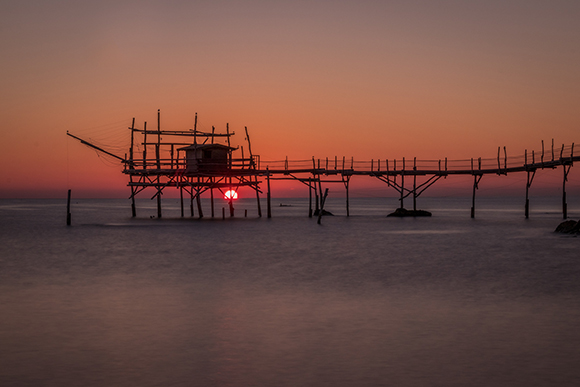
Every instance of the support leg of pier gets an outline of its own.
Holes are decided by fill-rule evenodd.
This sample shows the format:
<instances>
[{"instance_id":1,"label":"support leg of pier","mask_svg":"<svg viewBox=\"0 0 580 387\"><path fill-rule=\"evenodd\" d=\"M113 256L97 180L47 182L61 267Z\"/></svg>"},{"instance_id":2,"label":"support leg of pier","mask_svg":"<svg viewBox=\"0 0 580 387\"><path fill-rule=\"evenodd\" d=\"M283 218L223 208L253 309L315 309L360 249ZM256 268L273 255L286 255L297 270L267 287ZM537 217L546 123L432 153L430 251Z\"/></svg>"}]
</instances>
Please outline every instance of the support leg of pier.
<instances>
[{"instance_id":1,"label":"support leg of pier","mask_svg":"<svg viewBox=\"0 0 580 387\"><path fill-rule=\"evenodd\" d=\"M475 197L476 191L478 188L478 184L481 179L481 177L484 175L474 175L473 191L472 198L471 217L472 218L476 217L475 216Z\"/></svg>"},{"instance_id":2,"label":"support leg of pier","mask_svg":"<svg viewBox=\"0 0 580 387\"><path fill-rule=\"evenodd\" d=\"M270 181L270 174L268 168L267 171L267 218L271 218L271 200Z\"/></svg>"},{"instance_id":3,"label":"support leg of pier","mask_svg":"<svg viewBox=\"0 0 580 387\"><path fill-rule=\"evenodd\" d=\"M213 188L211 188L210 191L211 210L211 218L214 218L215 214L214 213L214 199Z\"/></svg>"},{"instance_id":4,"label":"support leg of pier","mask_svg":"<svg viewBox=\"0 0 580 387\"><path fill-rule=\"evenodd\" d=\"M194 202L193 192L193 188L192 191L190 193L190 209L191 217L194 217L194 207L193 200Z\"/></svg>"},{"instance_id":5,"label":"support leg of pier","mask_svg":"<svg viewBox=\"0 0 580 387\"><path fill-rule=\"evenodd\" d=\"M417 210L416 201L417 196L416 191L416 175L414 175L413 188L413 210L415 211Z\"/></svg>"},{"instance_id":6,"label":"support leg of pier","mask_svg":"<svg viewBox=\"0 0 580 387\"><path fill-rule=\"evenodd\" d=\"M158 218L162 218L161 198L161 193L159 192L158 191L157 198L157 214ZM160 188L158 187L157 187L158 189Z\"/></svg>"},{"instance_id":7,"label":"support leg of pier","mask_svg":"<svg viewBox=\"0 0 580 387\"><path fill-rule=\"evenodd\" d=\"M308 214L309 218L312 218L312 180L309 176L308 182L309 190L309 212Z\"/></svg>"},{"instance_id":8,"label":"support leg of pier","mask_svg":"<svg viewBox=\"0 0 580 387\"><path fill-rule=\"evenodd\" d=\"M197 193L196 197L196 201L198 210L198 213L199 219L202 219L204 215L203 214L202 206L201 202L201 198L200 193Z\"/></svg>"},{"instance_id":9,"label":"support leg of pier","mask_svg":"<svg viewBox=\"0 0 580 387\"><path fill-rule=\"evenodd\" d=\"M347 179L346 184L346 207L347 217L351 216L350 215L349 204L349 180L351 179Z\"/></svg>"},{"instance_id":10,"label":"support leg of pier","mask_svg":"<svg viewBox=\"0 0 580 387\"><path fill-rule=\"evenodd\" d=\"M321 224L321 217L322 219L324 205L328 194L328 188L326 188L325 191L324 195L321 201L321 205L320 210L318 214L317 224Z\"/></svg>"},{"instance_id":11,"label":"support leg of pier","mask_svg":"<svg viewBox=\"0 0 580 387\"><path fill-rule=\"evenodd\" d=\"M400 208L403 209L404 207L404 175L405 174L401 173L401 181L400 198Z\"/></svg>"},{"instance_id":12,"label":"support leg of pier","mask_svg":"<svg viewBox=\"0 0 580 387\"><path fill-rule=\"evenodd\" d=\"M180 204L181 216L183 219L184 215L184 210L183 193L183 187L180 187Z\"/></svg>"},{"instance_id":13,"label":"support leg of pier","mask_svg":"<svg viewBox=\"0 0 580 387\"><path fill-rule=\"evenodd\" d=\"M570 167L567 167L564 163L563 168L564 173L563 180L562 206L563 220L567 219L567 203L566 190L566 186L567 178Z\"/></svg>"},{"instance_id":14,"label":"support leg of pier","mask_svg":"<svg viewBox=\"0 0 580 387\"><path fill-rule=\"evenodd\" d=\"M71 224L71 213L70 209L71 195L71 189L68 190L67 207L67 226L70 226Z\"/></svg>"},{"instance_id":15,"label":"support leg of pier","mask_svg":"<svg viewBox=\"0 0 580 387\"><path fill-rule=\"evenodd\" d=\"M133 218L136 217L136 206L135 201L134 190L132 187L131 202L132 216Z\"/></svg>"},{"instance_id":16,"label":"support leg of pier","mask_svg":"<svg viewBox=\"0 0 580 387\"><path fill-rule=\"evenodd\" d=\"M257 207L258 213L258 217L261 218L262 216L261 206L260 199L259 191L258 178L259 177L255 176L256 182L256 188L255 186L256 191Z\"/></svg>"},{"instance_id":17,"label":"support leg of pier","mask_svg":"<svg viewBox=\"0 0 580 387\"><path fill-rule=\"evenodd\" d=\"M530 171L527 171L527 181L526 185L525 202L525 218L528 219L529 217L529 190L531 182L530 181Z\"/></svg>"},{"instance_id":18,"label":"support leg of pier","mask_svg":"<svg viewBox=\"0 0 580 387\"><path fill-rule=\"evenodd\" d=\"M230 217L234 217L234 211L233 200L234 199L230 198L229 203L229 207ZM233 194L232 195L233 197Z\"/></svg>"}]
</instances>

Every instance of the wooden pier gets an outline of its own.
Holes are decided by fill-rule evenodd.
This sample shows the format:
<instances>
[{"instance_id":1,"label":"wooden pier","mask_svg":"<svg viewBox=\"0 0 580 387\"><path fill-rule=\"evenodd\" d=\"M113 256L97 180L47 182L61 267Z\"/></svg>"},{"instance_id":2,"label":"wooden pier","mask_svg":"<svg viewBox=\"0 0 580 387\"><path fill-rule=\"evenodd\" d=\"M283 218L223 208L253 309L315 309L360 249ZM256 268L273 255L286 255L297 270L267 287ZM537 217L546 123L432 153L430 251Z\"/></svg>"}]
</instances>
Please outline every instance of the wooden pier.
<instances>
[{"instance_id":1,"label":"wooden pier","mask_svg":"<svg viewBox=\"0 0 580 387\"><path fill-rule=\"evenodd\" d=\"M211 217L215 217L214 204L214 190L224 195L229 191L234 192L240 187L248 187L255 191L258 215L263 216L260 205L261 185L266 179L267 218L271 218L271 180L296 180L307 186L309 191L310 204L308 216L321 216L328 191L322 187L335 182L343 185L346 192L346 215L350 216L349 188L352 176L366 176L380 180L399 194L400 208L404 208L405 199L412 198L413 210L417 210L417 198L430 187L442 178L454 175L473 175L471 218L475 217L476 192L484 175L505 175L519 173L527 173L524 217L529 218L529 192L537 170L563 168L562 199L562 216L567 219L566 185L571 167L580 157L574 155L574 144L555 149L553 139L549 153L545 151L543 141L541 153L526 152L522 156L508 157L506 148L498 148L497 157L484 159L449 160L383 159L364 161L336 157L332 158L293 161L287 159L280 161L260 162L260 157L252 153L248 130L244 127L247 150L242 146L235 148L231 146L231 138L234 134L227 124L225 133L216 133L214 126L210 133L197 130L197 114L192 130L162 130L159 110L156 129L147 129L147 122L140 128L136 127L134 118L130 128L131 144L125 157L119 156L67 132L72 137L84 144L117 159L124 165L123 173L128 174L131 193L132 216L136 216L135 196L147 189L153 189L152 199L157 199L157 217L162 218L162 194L166 188L175 188L180 191L181 205L181 217L185 216L184 197L190 201L190 213L193 217L195 201L199 218L204 217L201 202L201 194L210 191ZM234 217L233 194L229 196L229 216ZM423 182L417 183L417 177L423 177ZM233 157L235 151L241 157ZM137 155L136 148L141 150Z\"/></svg>"}]
</instances>

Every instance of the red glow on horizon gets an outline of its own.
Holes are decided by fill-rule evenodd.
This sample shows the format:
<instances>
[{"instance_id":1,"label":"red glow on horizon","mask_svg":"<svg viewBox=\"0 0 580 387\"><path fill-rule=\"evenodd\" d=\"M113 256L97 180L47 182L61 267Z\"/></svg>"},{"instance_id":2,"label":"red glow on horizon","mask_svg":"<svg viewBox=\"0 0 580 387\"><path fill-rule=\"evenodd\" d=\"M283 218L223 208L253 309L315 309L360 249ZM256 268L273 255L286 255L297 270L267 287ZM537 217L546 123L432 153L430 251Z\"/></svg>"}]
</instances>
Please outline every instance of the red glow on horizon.
<instances>
[{"instance_id":1,"label":"red glow on horizon","mask_svg":"<svg viewBox=\"0 0 580 387\"><path fill-rule=\"evenodd\" d=\"M227 190L224 195L224 199L229 200L237 200L238 198L238 193L234 190Z\"/></svg>"}]
</instances>

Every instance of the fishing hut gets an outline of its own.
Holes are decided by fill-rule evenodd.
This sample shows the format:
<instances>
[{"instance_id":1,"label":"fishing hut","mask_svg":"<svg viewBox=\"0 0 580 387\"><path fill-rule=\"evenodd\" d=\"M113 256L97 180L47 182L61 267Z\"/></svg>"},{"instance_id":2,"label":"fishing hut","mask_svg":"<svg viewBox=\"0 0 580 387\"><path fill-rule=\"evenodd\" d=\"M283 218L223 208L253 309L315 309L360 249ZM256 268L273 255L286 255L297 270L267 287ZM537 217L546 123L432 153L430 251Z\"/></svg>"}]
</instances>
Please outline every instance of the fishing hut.
<instances>
[{"instance_id":1,"label":"fishing hut","mask_svg":"<svg viewBox=\"0 0 580 387\"><path fill-rule=\"evenodd\" d=\"M119 160L124 164L123 173L129 176L130 197L132 204L132 217L136 216L135 197L145 190L153 191L152 199L157 199L157 217L162 218L162 206L161 197L166 189L175 188L179 190L181 202L181 217L185 212L184 199L189 198L191 216L194 216L194 203L196 201L199 219L204 216L201 201L201 195L209 191L211 207L211 217L215 217L214 190L220 193L228 200L230 217L234 216L233 202L240 187L249 187L255 191L257 200L258 214L261 218L260 195L260 185L259 156L252 153L249 134L246 126L245 131L248 148L248 157L244 156L244 146L232 147L231 138L235 133L230 131L227 123L225 133L216 133L214 126L210 132L197 130L197 113L193 129L184 130L167 130L161 128L160 110L158 110L156 129L148 129L145 121L142 128L136 127L134 118L130 129L130 145L128 154L123 158L67 132L67 134L84 144ZM241 157L235 154L240 149ZM225 218L225 210L221 214Z\"/></svg>"}]
</instances>

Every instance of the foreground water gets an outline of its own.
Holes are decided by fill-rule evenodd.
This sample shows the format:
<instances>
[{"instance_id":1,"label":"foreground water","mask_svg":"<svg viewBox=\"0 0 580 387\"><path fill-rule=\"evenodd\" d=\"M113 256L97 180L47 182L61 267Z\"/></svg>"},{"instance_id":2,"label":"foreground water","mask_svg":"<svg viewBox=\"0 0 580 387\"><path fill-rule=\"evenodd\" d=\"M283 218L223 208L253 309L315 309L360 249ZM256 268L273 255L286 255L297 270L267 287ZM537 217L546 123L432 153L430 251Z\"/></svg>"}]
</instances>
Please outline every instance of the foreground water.
<instances>
[{"instance_id":1,"label":"foreground water","mask_svg":"<svg viewBox=\"0 0 580 387\"><path fill-rule=\"evenodd\" d=\"M320 226L307 217L308 201L277 199L272 219L257 219L254 201L236 203L236 218L221 220L221 205L215 210L220 219L203 219L181 218L178 201L164 200L164 219L149 219L157 213L151 201L138 202L139 218L131 219L127 200L82 200L73 202L73 226L65 227L66 202L60 201L0 200L0 386L489 386L576 386L580 381L580 238L553 234L553 230L561 220L558 200L535 201L531 219L524 220L520 200L478 199L477 218L469 219L469 199L424 199L421 204L435 214L432 218L398 219L384 217L395 201L352 199L351 216L324 217ZM330 210L341 216L342 203L330 203Z\"/></svg>"}]
</instances>

